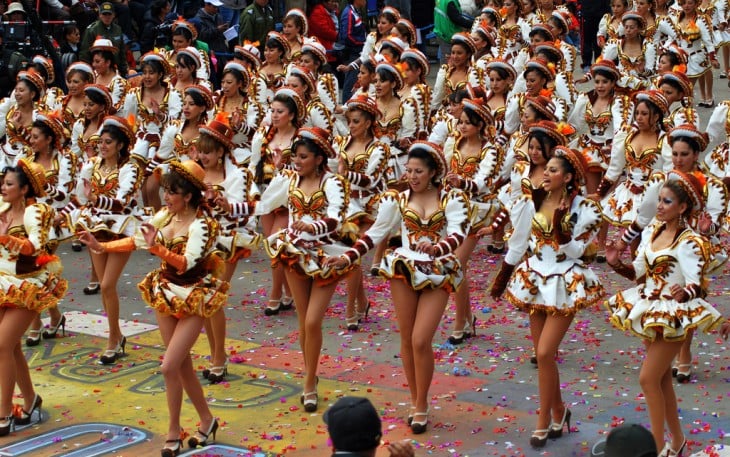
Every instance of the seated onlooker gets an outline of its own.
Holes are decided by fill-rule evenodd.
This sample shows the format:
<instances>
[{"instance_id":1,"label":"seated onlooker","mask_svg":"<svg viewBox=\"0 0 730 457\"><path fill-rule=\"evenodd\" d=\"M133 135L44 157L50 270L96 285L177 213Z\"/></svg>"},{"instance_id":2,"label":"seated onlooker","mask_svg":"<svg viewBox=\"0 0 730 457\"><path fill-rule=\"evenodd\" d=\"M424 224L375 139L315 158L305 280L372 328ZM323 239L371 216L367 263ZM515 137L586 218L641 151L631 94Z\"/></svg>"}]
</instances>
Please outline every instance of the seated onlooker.
<instances>
[{"instance_id":1,"label":"seated onlooker","mask_svg":"<svg viewBox=\"0 0 730 457\"><path fill-rule=\"evenodd\" d=\"M380 416L368 398L346 396L341 398L325 412L323 418L327 426L333 449L332 457L374 457L377 449L381 442L382 434L382 428ZM409 440L389 444L387 448L390 453L391 457L412 457L416 454Z\"/></svg>"},{"instance_id":2,"label":"seated onlooker","mask_svg":"<svg viewBox=\"0 0 730 457\"><path fill-rule=\"evenodd\" d=\"M657 457L658 453L654 439L651 433L645 428L638 424L624 424L611 430L606 439L595 444L591 452L591 457Z\"/></svg>"}]
</instances>

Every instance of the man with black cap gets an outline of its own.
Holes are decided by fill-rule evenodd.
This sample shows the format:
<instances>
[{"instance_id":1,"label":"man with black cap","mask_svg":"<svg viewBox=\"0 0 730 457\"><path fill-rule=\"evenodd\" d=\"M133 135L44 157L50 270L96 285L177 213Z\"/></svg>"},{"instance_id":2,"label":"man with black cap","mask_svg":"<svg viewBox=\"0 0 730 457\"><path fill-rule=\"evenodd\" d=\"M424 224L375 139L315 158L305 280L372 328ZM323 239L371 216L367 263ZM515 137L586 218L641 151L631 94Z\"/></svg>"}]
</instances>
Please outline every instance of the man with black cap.
<instances>
[{"instance_id":1,"label":"man with black cap","mask_svg":"<svg viewBox=\"0 0 730 457\"><path fill-rule=\"evenodd\" d=\"M591 453L591 457L657 457L658 453L654 439L651 433L645 428L638 424L625 424L615 428L608 434L607 439L599 442L594 445Z\"/></svg>"},{"instance_id":2,"label":"man with black cap","mask_svg":"<svg viewBox=\"0 0 730 457\"><path fill-rule=\"evenodd\" d=\"M323 416L324 421L327 425L333 448L333 457L374 457L382 436L381 420L373 405L367 398L346 396L339 399ZM414 449L408 440L392 443L388 447L391 457L414 457Z\"/></svg>"},{"instance_id":3,"label":"man with black cap","mask_svg":"<svg viewBox=\"0 0 730 457\"><path fill-rule=\"evenodd\" d=\"M122 28L114 22L115 16L114 5L109 2L105 2L100 5L99 12L99 19L90 25L84 33L79 50L79 56L82 61L91 64L90 48L98 37L102 37L111 40L114 46L119 51L115 53L115 60L120 76L126 76L129 74L135 74L134 70L128 71L126 46L125 46Z\"/></svg>"}]
</instances>

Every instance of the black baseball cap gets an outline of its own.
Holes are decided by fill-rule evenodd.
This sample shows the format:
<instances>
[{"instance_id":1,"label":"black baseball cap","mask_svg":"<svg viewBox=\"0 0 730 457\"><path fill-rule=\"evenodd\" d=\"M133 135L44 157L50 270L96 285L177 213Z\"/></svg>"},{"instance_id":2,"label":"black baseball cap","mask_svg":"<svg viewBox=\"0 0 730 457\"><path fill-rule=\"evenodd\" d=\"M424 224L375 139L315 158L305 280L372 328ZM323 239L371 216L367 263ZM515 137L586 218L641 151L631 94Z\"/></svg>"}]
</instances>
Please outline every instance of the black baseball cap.
<instances>
[{"instance_id":1,"label":"black baseball cap","mask_svg":"<svg viewBox=\"0 0 730 457\"><path fill-rule=\"evenodd\" d=\"M591 453L591 457L657 457L658 452L656 446L653 436L646 428L639 424L625 424L611 430L606 439L598 442L593 447Z\"/></svg>"},{"instance_id":2,"label":"black baseball cap","mask_svg":"<svg viewBox=\"0 0 730 457\"><path fill-rule=\"evenodd\" d=\"M329 435L336 450L356 452L374 449L379 445L382 436L381 421L376 409L367 398L347 396L341 398L330 408L325 413L323 418L328 427Z\"/></svg>"}]
</instances>

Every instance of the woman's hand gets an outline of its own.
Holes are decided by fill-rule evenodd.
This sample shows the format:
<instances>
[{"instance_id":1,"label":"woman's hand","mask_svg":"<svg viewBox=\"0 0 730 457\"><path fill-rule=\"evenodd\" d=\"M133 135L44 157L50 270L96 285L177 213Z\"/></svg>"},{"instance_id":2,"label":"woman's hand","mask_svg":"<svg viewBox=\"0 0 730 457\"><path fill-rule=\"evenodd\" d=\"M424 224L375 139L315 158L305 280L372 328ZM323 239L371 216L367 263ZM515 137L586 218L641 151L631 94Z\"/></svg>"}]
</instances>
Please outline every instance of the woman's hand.
<instances>
[{"instance_id":1,"label":"woman's hand","mask_svg":"<svg viewBox=\"0 0 730 457\"><path fill-rule=\"evenodd\" d=\"M9 229L12 222L11 217L9 217L8 212L3 212L5 213L0 214L0 234L7 234Z\"/></svg>"},{"instance_id":2,"label":"woman's hand","mask_svg":"<svg viewBox=\"0 0 730 457\"><path fill-rule=\"evenodd\" d=\"M395 442L389 444L387 448L389 453L390 453L390 457L415 457L415 450L409 439Z\"/></svg>"},{"instance_id":3,"label":"woman's hand","mask_svg":"<svg viewBox=\"0 0 730 457\"><path fill-rule=\"evenodd\" d=\"M157 244L157 233L158 231L156 227L149 223L143 223L140 228L146 243L149 248L151 248Z\"/></svg>"},{"instance_id":4,"label":"woman's hand","mask_svg":"<svg viewBox=\"0 0 730 457\"><path fill-rule=\"evenodd\" d=\"M93 205L95 205L97 198L93 193L93 190L90 182L88 179L84 179L83 182L83 187L84 187L83 191L85 196L89 203Z\"/></svg>"},{"instance_id":5,"label":"woman's hand","mask_svg":"<svg viewBox=\"0 0 730 457\"><path fill-rule=\"evenodd\" d=\"M707 212L704 211L700 213L698 220L698 228L701 234L709 234L712 230L712 226L713 222L710 216Z\"/></svg>"},{"instance_id":6,"label":"woman's hand","mask_svg":"<svg viewBox=\"0 0 730 457\"><path fill-rule=\"evenodd\" d=\"M14 123L18 123L21 121L22 113L18 110L17 110L12 114L11 118Z\"/></svg>"},{"instance_id":7,"label":"woman's hand","mask_svg":"<svg viewBox=\"0 0 730 457\"><path fill-rule=\"evenodd\" d=\"M231 207L230 203L228 201L223 195L219 194L215 197L214 201L215 205L220 208L226 213L230 213Z\"/></svg>"},{"instance_id":8,"label":"woman's hand","mask_svg":"<svg viewBox=\"0 0 730 457\"><path fill-rule=\"evenodd\" d=\"M305 222L301 220L296 220L298 221L293 222L291 226L292 229L296 231L310 233L314 233L314 229L313 225Z\"/></svg>"},{"instance_id":9,"label":"woman's hand","mask_svg":"<svg viewBox=\"0 0 730 457\"><path fill-rule=\"evenodd\" d=\"M615 241L607 241L606 246L606 260L610 267L611 266L617 265L621 262L619 258L622 251L616 245Z\"/></svg>"},{"instance_id":10,"label":"woman's hand","mask_svg":"<svg viewBox=\"0 0 730 457\"><path fill-rule=\"evenodd\" d=\"M419 252L424 253L430 256L433 256L435 252L435 248L434 244L427 240L423 240L418 243L416 247L416 251Z\"/></svg>"},{"instance_id":11,"label":"woman's hand","mask_svg":"<svg viewBox=\"0 0 730 457\"><path fill-rule=\"evenodd\" d=\"M450 173L446 175L445 180L448 185L453 188L460 188L461 186L462 179L458 174L454 173Z\"/></svg>"},{"instance_id":12,"label":"woman's hand","mask_svg":"<svg viewBox=\"0 0 730 457\"><path fill-rule=\"evenodd\" d=\"M670 292L672 296L677 302L682 303L688 301L689 297L688 293L680 286L674 283L670 288Z\"/></svg>"},{"instance_id":13,"label":"woman's hand","mask_svg":"<svg viewBox=\"0 0 730 457\"><path fill-rule=\"evenodd\" d=\"M726 320L722 325L720 331L721 336L726 340L727 340L730 335L730 320Z\"/></svg>"},{"instance_id":14,"label":"woman's hand","mask_svg":"<svg viewBox=\"0 0 730 457\"><path fill-rule=\"evenodd\" d=\"M349 265L349 261L347 257L343 256L336 257L328 257L325 261L324 265L327 267L334 268L339 270L344 268Z\"/></svg>"},{"instance_id":15,"label":"woman's hand","mask_svg":"<svg viewBox=\"0 0 730 457\"><path fill-rule=\"evenodd\" d=\"M97 253L104 253L104 248L102 244L98 242L94 235L87 231L82 231L76 234L80 242L89 247L89 249Z\"/></svg>"},{"instance_id":16,"label":"woman's hand","mask_svg":"<svg viewBox=\"0 0 730 457\"><path fill-rule=\"evenodd\" d=\"M336 67L337 71L342 73L346 73L350 71L350 67L347 65L341 64Z\"/></svg>"},{"instance_id":17,"label":"woman's hand","mask_svg":"<svg viewBox=\"0 0 730 457\"><path fill-rule=\"evenodd\" d=\"M487 226L483 227L477 231L476 236L478 238L482 238L489 235L492 235L494 230L491 226Z\"/></svg>"}]
</instances>

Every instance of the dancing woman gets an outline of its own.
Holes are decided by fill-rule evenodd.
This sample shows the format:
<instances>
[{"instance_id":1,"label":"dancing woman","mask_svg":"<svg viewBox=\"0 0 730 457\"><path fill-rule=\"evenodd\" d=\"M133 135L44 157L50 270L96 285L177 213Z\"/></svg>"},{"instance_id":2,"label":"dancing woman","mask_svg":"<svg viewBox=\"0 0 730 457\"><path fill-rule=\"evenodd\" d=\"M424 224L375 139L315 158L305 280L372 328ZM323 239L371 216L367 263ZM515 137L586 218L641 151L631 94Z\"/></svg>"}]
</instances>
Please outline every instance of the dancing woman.
<instances>
[{"instance_id":1,"label":"dancing woman","mask_svg":"<svg viewBox=\"0 0 730 457\"><path fill-rule=\"evenodd\" d=\"M0 105L0 138L5 137L5 142L0 147L0 166L13 166L20 154L30 147L30 134L39 106L39 102L46 88L44 81L40 74L33 70L19 72L16 78L15 95L13 100L8 97Z\"/></svg>"},{"instance_id":2,"label":"dancing woman","mask_svg":"<svg viewBox=\"0 0 730 457\"><path fill-rule=\"evenodd\" d=\"M42 419L41 409L42 399L35 391L20 339L24 332L41 311L55 307L66 291L67 283L51 271L46 248L53 222L53 208L43 203L36 202L36 197L43 197L46 184L44 173L40 165L28 162L21 158L15 167L9 167L4 172L2 184L2 205L0 212L0 361L4 367L0 374L0 436L7 436L13 425L26 425L31 423L33 413L37 411L39 423ZM14 411L12 400L16 382L23 396L25 402L18 413Z\"/></svg>"},{"instance_id":3,"label":"dancing woman","mask_svg":"<svg viewBox=\"0 0 730 457\"><path fill-rule=\"evenodd\" d=\"M343 254L347 247L338 242L340 225L345 218L348 205L347 186L344 178L327 170L327 161L336 155L329 142L329 133L318 128L304 128L298 130L296 138L292 146L292 162L296 171L286 170L276 176L262 196L256 210L256 214L264 214L285 205L289 208L289 221L286 227L270 236L265 245L272 262L282 265L294 298L299 324L299 339L304 358L304 388L300 400L307 412L315 412L318 406L317 373L322 343L322 322L338 281L347 271L333 269L327 264L326 258Z\"/></svg>"},{"instance_id":4,"label":"dancing woman","mask_svg":"<svg viewBox=\"0 0 730 457\"><path fill-rule=\"evenodd\" d=\"M408 422L414 434L425 433L429 420L429 391L434 371L433 337L443 316L450 293L458 289L463 279L462 267L455 253L469 232L469 200L461 191L444 189L441 185L447 166L440 148L432 143L417 141L409 149L406 170L409 188L402 192L391 190L381 195L377 218L373 225L345 255L327 260L327 265L343 268L354 263L400 227L402 246L387 252L380 268L380 275L389 280L401 337L400 354L410 392L411 407Z\"/></svg>"},{"instance_id":5,"label":"dancing woman","mask_svg":"<svg viewBox=\"0 0 730 457\"><path fill-rule=\"evenodd\" d=\"M127 79L118 74L115 61L115 55L117 51L110 40L103 38L95 40L90 50L92 60L91 65L96 75L94 83L107 87L112 97L114 112L118 111L124 103L128 88Z\"/></svg>"},{"instance_id":6,"label":"dancing woman","mask_svg":"<svg viewBox=\"0 0 730 457\"><path fill-rule=\"evenodd\" d=\"M220 260L216 255L216 243L219 227L216 221L207 215L203 193L207 187L203 180L204 172L200 166L191 161L182 162L172 161L162 180L166 205L148 222L143 224L137 234L114 241L100 243L91 232L81 232L79 236L95 255L109 256L115 253L129 255L135 248L145 248L162 260L161 267L149 273L138 285L144 301L154 309L159 327L166 349L160 369L164 378L169 417L169 422L165 446L161 451L161 457L177 456L181 451L183 432L180 419L184 390L200 418L200 429L187 441L190 447L204 446L214 440L219 425L209 408L202 387L195 377L190 352L202 329L204 320L218 311L226 302L230 284L218 278L214 273Z\"/></svg>"},{"instance_id":7,"label":"dancing woman","mask_svg":"<svg viewBox=\"0 0 730 457\"><path fill-rule=\"evenodd\" d=\"M611 243L607 247L607 259L610 266L618 273L639 284L635 287L618 293L607 302L613 325L620 329L630 331L644 340L646 353L639 375L639 380L646 402L655 443L662 456L681 456L687 443L679 418L677 402L672 380L671 366L690 330L697 329L709 331L722 320L721 315L705 299L705 268L708 257L706 241L685 223L702 210L702 188L695 176L672 170L667 176L667 181L660 190L656 213L657 222L644 231L633 265L623 264L619 258L619 251ZM665 444L665 423L671 433L671 440Z\"/></svg>"},{"instance_id":8,"label":"dancing woman","mask_svg":"<svg viewBox=\"0 0 730 457\"><path fill-rule=\"evenodd\" d=\"M499 298L506 289L506 298L515 306L529 314L531 334L539 367L538 384L540 405L537 426L530 439L530 444L536 448L544 447L548 439L561 437L565 426L570 433L571 412L562 402L559 373L555 355L577 312L598 302L603 297L603 289L597 277L582 258L598 231L601 220L601 212L598 204L580 195L587 169L583 156L575 151L558 145L553 151L553 156L546 164L541 187L521 197L510 210L510 217L515 230L509 241L509 249L490 293L495 298ZM529 247L531 254L523 260Z\"/></svg>"}]
</instances>

